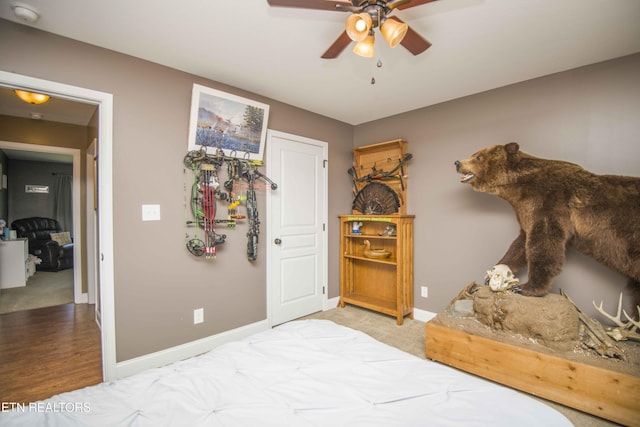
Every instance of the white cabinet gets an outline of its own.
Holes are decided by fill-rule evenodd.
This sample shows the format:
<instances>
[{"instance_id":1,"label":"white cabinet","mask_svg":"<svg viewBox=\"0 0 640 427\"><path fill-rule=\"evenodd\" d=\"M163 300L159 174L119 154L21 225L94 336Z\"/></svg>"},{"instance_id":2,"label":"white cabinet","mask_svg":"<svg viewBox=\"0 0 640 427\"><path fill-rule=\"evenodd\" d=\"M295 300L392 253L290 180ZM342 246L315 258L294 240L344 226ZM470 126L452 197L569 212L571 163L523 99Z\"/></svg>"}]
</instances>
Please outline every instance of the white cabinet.
<instances>
[{"instance_id":1,"label":"white cabinet","mask_svg":"<svg viewBox=\"0 0 640 427\"><path fill-rule=\"evenodd\" d=\"M2 289L26 286L28 275L27 267L28 255L28 239L18 239L16 240L0 240L0 287Z\"/></svg>"}]
</instances>

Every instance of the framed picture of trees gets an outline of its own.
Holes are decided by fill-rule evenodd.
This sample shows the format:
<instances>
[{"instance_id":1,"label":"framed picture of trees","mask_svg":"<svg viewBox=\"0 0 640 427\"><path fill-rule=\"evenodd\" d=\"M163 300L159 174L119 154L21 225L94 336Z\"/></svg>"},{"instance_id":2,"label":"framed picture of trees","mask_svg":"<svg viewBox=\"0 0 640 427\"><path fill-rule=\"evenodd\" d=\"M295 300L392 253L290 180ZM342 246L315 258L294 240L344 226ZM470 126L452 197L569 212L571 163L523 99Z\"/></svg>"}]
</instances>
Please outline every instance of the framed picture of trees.
<instances>
[{"instance_id":1,"label":"framed picture of trees","mask_svg":"<svg viewBox=\"0 0 640 427\"><path fill-rule=\"evenodd\" d=\"M226 156L255 160L262 160L266 138L269 105L261 103L200 85L194 84L193 87L189 130L188 151L205 148L212 155L220 148Z\"/></svg>"}]
</instances>

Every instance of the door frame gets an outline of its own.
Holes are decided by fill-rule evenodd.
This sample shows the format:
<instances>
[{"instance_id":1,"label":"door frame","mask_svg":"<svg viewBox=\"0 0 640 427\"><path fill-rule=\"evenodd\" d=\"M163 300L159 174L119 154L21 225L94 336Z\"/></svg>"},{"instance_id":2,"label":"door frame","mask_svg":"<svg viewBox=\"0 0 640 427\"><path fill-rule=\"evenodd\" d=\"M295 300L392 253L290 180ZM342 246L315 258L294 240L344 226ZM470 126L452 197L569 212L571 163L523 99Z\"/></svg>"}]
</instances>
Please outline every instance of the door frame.
<instances>
[{"instance_id":1,"label":"door frame","mask_svg":"<svg viewBox=\"0 0 640 427\"><path fill-rule=\"evenodd\" d=\"M98 220L99 237L98 250L100 257L99 271L101 287L100 296L102 310L101 315L102 324L101 331L103 380L108 381L116 379L117 375L116 369L115 324L113 234L113 193L112 189L113 177L112 141L113 129L113 94L8 72L0 70L0 86L14 88L22 88L30 91L47 93L60 98L98 105L98 181L99 187Z\"/></svg>"},{"instance_id":2,"label":"door frame","mask_svg":"<svg viewBox=\"0 0 640 427\"><path fill-rule=\"evenodd\" d=\"M323 255L322 276L323 288L322 311L328 310L328 237L329 233L328 212L328 143L326 142L280 131L268 129L267 133L266 156L266 172L267 176L271 176L271 158L272 154L270 140L275 137L287 139L297 143L314 145L322 148L324 162L323 167L324 193L321 197L323 202L324 208L322 214L322 221L324 225L324 229L321 237L323 242L324 253ZM270 327L272 326L272 317L271 294L275 285L271 280L271 271L273 260L273 246L271 243L274 237L272 234L272 226L274 219L269 215L267 216L266 245L266 257L267 261L266 272L267 281L266 288L267 319ZM272 203L272 192L271 190L266 193L266 209L267 213L271 213Z\"/></svg>"},{"instance_id":3,"label":"door frame","mask_svg":"<svg viewBox=\"0 0 640 427\"><path fill-rule=\"evenodd\" d=\"M52 146L6 141L2 140L0 143L0 149L6 149L45 153L63 154L72 156L72 213L74 218L80 218L81 210L81 191L80 186L81 178L80 174L81 166L81 149ZM74 221L73 226L74 246L73 257L74 269L73 273L74 291L74 304L87 303L87 294L82 292L82 236L86 234L79 221Z\"/></svg>"},{"instance_id":4,"label":"door frame","mask_svg":"<svg viewBox=\"0 0 640 427\"><path fill-rule=\"evenodd\" d=\"M97 275L97 267L98 263L97 254L97 229L96 198L97 178L94 161L97 161L96 152L98 141L94 137L87 147L85 154L85 178L86 182L85 197L86 202L84 207L86 219L85 229L86 253L86 263L87 291L89 304L96 304L96 313L98 310L98 304L96 296L98 278ZM100 321L97 322L100 327Z\"/></svg>"}]
</instances>

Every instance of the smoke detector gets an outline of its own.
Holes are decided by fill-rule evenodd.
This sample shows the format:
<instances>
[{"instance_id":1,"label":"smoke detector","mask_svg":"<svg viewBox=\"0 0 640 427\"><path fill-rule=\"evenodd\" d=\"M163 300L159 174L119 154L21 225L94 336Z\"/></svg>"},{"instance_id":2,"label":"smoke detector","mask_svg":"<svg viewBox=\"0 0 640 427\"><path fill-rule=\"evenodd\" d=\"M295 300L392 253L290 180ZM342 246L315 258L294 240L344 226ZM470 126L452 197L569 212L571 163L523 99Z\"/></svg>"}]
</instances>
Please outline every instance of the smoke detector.
<instances>
[{"instance_id":1,"label":"smoke detector","mask_svg":"<svg viewBox=\"0 0 640 427\"><path fill-rule=\"evenodd\" d=\"M38 12L31 6L26 4L20 3L12 3L11 7L15 16L21 21L28 24L35 24L38 20L40 16Z\"/></svg>"}]
</instances>

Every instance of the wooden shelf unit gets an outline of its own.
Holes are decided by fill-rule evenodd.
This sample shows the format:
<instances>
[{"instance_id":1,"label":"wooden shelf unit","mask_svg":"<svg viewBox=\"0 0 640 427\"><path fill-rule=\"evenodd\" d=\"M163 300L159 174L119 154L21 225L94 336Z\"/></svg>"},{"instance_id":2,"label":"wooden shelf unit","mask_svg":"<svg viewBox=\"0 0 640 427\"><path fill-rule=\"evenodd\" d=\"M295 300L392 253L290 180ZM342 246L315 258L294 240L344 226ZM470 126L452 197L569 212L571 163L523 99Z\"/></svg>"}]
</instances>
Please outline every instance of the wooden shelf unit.
<instances>
[{"instance_id":1,"label":"wooden shelf unit","mask_svg":"<svg viewBox=\"0 0 640 427\"><path fill-rule=\"evenodd\" d=\"M414 215L391 215L387 216L350 214L352 215L339 215L341 236L340 245L340 308L348 303L397 317L397 325L402 325L405 316L413 317L413 225ZM369 240L372 249L384 249L392 253L387 259L372 259L364 256L364 240ZM379 236L389 226L396 226L396 236ZM354 222L362 222L359 234L352 232Z\"/></svg>"}]
</instances>

